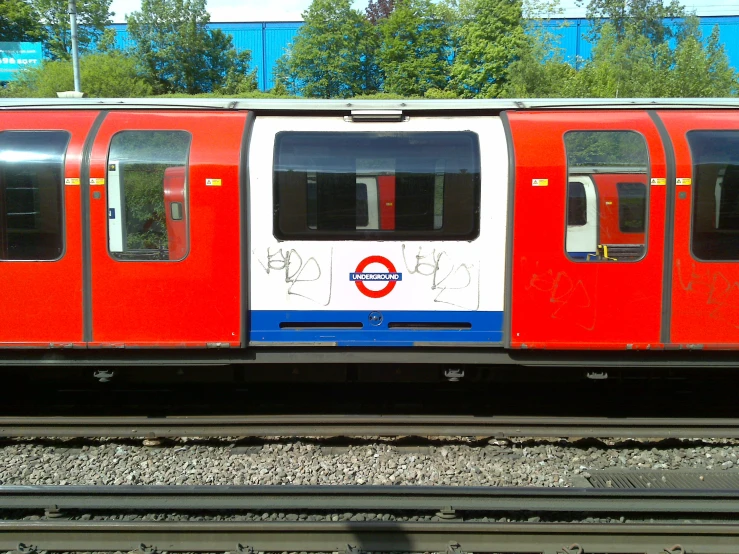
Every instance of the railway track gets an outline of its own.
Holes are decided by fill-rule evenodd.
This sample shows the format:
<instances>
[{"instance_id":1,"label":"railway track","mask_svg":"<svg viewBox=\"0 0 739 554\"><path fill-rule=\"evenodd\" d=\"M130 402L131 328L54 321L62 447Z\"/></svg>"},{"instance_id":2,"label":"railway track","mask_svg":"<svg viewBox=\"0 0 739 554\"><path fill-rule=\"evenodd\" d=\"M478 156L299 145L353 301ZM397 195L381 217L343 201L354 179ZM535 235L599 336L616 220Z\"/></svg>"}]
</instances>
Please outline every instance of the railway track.
<instances>
[{"instance_id":1,"label":"railway track","mask_svg":"<svg viewBox=\"0 0 739 554\"><path fill-rule=\"evenodd\" d=\"M78 437L145 438L286 436L295 437L364 436L402 436L535 437L613 437L643 439L647 438L706 439L739 438L739 419L720 418L618 418L590 417L440 416L415 416L259 415L255 416L178 416L156 417L131 416L75 417L0 417L0 437Z\"/></svg>"},{"instance_id":2,"label":"railway track","mask_svg":"<svg viewBox=\"0 0 739 554\"><path fill-rule=\"evenodd\" d=\"M736 518L739 491L562 490L430 487L0 487L0 514L55 506L54 515L37 521L3 519L0 523L0 548L25 552L72 551L209 552L234 552L285 551L358 553L365 551L446 552L456 554L471 551L479 552L592 554L608 552L654 554L714 553L718 554L736 553L739 542L739 522ZM380 506L384 513L426 513L441 510L434 521L218 521L152 521L90 520L100 511L108 516L130 511L196 513L199 517L210 512L279 510L293 514L321 511L362 513ZM583 520L593 514L633 514L626 523L588 523ZM526 521L532 513L562 517L561 523ZM498 523L488 518L504 514L522 521ZM733 513L733 520L717 523L711 519ZM673 522L648 523L650 519L669 516ZM73 510L82 510L90 517L82 519ZM691 524L680 519L689 516Z\"/></svg>"}]
</instances>

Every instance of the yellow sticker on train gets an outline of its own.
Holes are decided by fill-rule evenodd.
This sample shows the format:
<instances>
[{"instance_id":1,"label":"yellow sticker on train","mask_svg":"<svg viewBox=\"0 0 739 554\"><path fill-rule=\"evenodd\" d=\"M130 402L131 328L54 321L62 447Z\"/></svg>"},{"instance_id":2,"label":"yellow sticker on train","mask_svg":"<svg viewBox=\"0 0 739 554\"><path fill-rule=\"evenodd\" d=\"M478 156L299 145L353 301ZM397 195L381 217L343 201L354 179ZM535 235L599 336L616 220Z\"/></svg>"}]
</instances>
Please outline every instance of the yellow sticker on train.
<instances>
[{"instance_id":1,"label":"yellow sticker on train","mask_svg":"<svg viewBox=\"0 0 739 554\"><path fill-rule=\"evenodd\" d=\"M548 185L548 179L532 179L532 186L537 187L547 187Z\"/></svg>"},{"instance_id":2,"label":"yellow sticker on train","mask_svg":"<svg viewBox=\"0 0 739 554\"><path fill-rule=\"evenodd\" d=\"M676 181L676 185L679 185L688 186L692 185L692 179L690 178L677 178Z\"/></svg>"},{"instance_id":3,"label":"yellow sticker on train","mask_svg":"<svg viewBox=\"0 0 739 554\"><path fill-rule=\"evenodd\" d=\"M219 179L206 179L206 186L213 186L220 187L223 180Z\"/></svg>"},{"instance_id":4,"label":"yellow sticker on train","mask_svg":"<svg viewBox=\"0 0 739 554\"><path fill-rule=\"evenodd\" d=\"M77 186L81 184L80 179L81 178L65 178L65 185L72 186Z\"/></svg>"},{"instance_id":5,"label":"yellow sticker on train","mask_svg":"<svg viewBox=\"0 0 739 554\"><path fill-rule=\"evenodd\" d=\"M91 186L92 185L104 185L105 183L105 178L90 178L89 182Z\"/></svg>"},{"instance_id":6,"label":"yellow sticker on train","mask_svg":"<svg viewBox=\"0 0 739 554\"><path fill-rule=\"evenodd\" d=\"M651 181L651 185L656 186L666 186L666 178L652 178Z\"/></svg>"}]
</instances>

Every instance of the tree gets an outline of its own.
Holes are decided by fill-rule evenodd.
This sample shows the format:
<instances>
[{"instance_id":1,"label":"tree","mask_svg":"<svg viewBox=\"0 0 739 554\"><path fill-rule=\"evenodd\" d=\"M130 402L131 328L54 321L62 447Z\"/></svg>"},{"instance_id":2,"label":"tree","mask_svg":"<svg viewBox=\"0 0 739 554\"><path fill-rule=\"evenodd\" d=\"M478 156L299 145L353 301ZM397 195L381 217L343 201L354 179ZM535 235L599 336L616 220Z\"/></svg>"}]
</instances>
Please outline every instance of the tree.
<instances>
[{"instance_id":1,"label":"tree","mask_svg":"<svg viewBox=\"0 0 739 554\"><path fill-rule=\"evenodd\" d=\"M205 0L143 0L141 10L127 17L129 35L134 41L133 53L142 63L156 94L184 92L190 94L218 91L225 87L231 90L241 90L246 86L256 85L256 74L249 71L250 52L237 53L233 47L231 37L220 30L210 30L206 27L210 19Z\"/></svg>"},{"instance_id":2,"label":"tree","mask_svg":"<svg viewBox=\"0 0 739 554\"><path fill-rule=\"evenodd\" d=\"M701 33L695 20L690 18L686 23L682 38L673 49L666 43L653 45L648 38L640 34L639 25L627 26L624 36L619 39L617 29L609 24L603 26L600 39L593 51L593 56L576 76L573 96L616 97L690 97L729 96L737 93L736 73L728 64L726 53L719 43L718 29L714 29L707 44L703 45Z\"/></svg>"},{"instance_id":3,"label":"tree","mask_svg":"<svg viewBox=\"0 0 739 554\"><path fill-rule=\"evenodd\" d=\"M730 67L724 47L719 43L719 28L715 25L706 45L702 44L702 35L697 25L697 21L693 18L688 24L686 37L680 41L673 54L673 67L669 74L668 85L669 96L684 97L719 97L736 95L738 91L737 74L734 69Z\"/></svg>"},{"instance_id":4,"label":"tree","mask_svg":"<svg viewBox=\"0 0 739 554\"><path fill-rule=\"evenodd\" d=\"M430 0L403 0L396 3L394 11L378 25L381 41L378 57L378 65L384 76L383 88L385 92L407 96L422 96L429 89L445 89L448 83L452 48L448 22L441 17L441 13Z\"/></svg>"},{"instance_id":5,"label":"tree","mask_svg":"<svg viewBox=\"0 0 739 554\"><path fill-rule=\"evenodd\" d=\"M45 30L39 21L39 17L31 5L24 0L3 0L0 4L0 42L34 42L43 40L46 35Z\"/></svg>"},{"instance_id":6,"label":"tree","mask_svg":"<svg viewBox=\"0 0 739 554\"><path fill-rule=\"evenodd\" d=\"M277 65L276 76L290 93L319 98L344 98L376 91L377 69L375 61L376 37L373 27L359 11L351 8L351 0L314 0L303 14L304 23L298 31L286 54Z\"/></svg>"},{"instance_id":7,"label":"tree","mask_svg":"<svg viewBox=\"0 0 739 554\"><path fill-rule=\"evenodd\" d=\"M624 38L630 28L636 27L642 36L646 37L652 44L656 46L679 34L680 24L668 20L683 18L687 15L679 0L670 0L666 6L663 0L588 0L586 11L586 16L590 19L593 26L592 36L597 36L606 23L611 25L616 36L620 40ZM582 5L586 0L577 0L577 5Z\"/></svg>"},{"instance_id":8,"label":"tree","mask_svg":"<svg viewBox=\"0 0 739 554\"><path fill-rule=\"evenodd\" d=\"M371 24L376 25L380 20L388 18L394 9L395 1L393 0L370 0L368 6L365 11L367 19Z\"/></svg>"},{"instance_id":9,"label":"tree","mask_svg":"<svg viewBox=\"0 0 739 554\"><path fill-rule=\"evenodd\" d=\"M71 33L68 10L68 0L29 0L46 31L44 45L47 56L54 60L62 60L71 59ZM93 48L95 43L103 34L107 25L111 23L111 17L115 14L109 10L112 0L77 0L78 43L81 54Z\"/></svg>"},{"instance_id":10,"label":"tree","mask_svg":"<svg viewBox=\"0 0 739 554\"><path fill-rule=\"evenodd\" d=\"M521 0L460 0L460 23L455 29L457 48L451 75L451 84L461 96L490 98L499 96L507 83L510 66L523 55L530 44L524 30Z\"/></svg>"},{"instance_id":11,"label":"tree","mask_svg":"<svg viewBox=\"0 0 739 554\"><path fill-rule=\"evenodd\" d=\"M526 44L521 50L518 57L508 66L506 81L500 96L512 98L538 97L564 97L571 96L572 84L578 74L575 67L565 61L559 44L561 40L556 31L552 31L548 23L552 17L560 16L562 12L558 0L525 0L523 4L523 15L525 22Z\"/></svg>"},{"instance_id":12,"label":"tree","mask_svg":"<svg viewBox=\"0 0 739 554\"><path fill-rule=\"evenodd\" d=\"M119 51L113 51L108 53L88 54L80 58L80 78L83 89L90 97L110 97L114 98L131 97L144 97L152 94L152 89L141 72L136 60ZM8 97L55 97L58 91L72 90L74 85L72 62L67 60L45 61L41 66L22 70L16 79L7 86L4 95Z\"/></svg>"}]
</instances>

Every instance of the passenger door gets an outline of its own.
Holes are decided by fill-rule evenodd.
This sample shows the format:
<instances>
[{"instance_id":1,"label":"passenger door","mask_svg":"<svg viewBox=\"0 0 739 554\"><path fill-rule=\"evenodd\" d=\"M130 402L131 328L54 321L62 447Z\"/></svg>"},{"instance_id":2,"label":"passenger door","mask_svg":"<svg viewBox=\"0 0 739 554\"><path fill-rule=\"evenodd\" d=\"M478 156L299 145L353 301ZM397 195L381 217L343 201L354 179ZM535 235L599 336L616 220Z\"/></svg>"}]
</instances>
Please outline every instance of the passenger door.
<instances>
[{"instance_id":1,"label":"passenger door","mask_svg":"<svg viewBox=\"0 0 739 554\"><path fill-rule=\"evenodd\" d=\"M665 211L665 156L657 129L647 112L617 111L591 111L587 112L509 113L515 153L516 169L513 245L511 346L522 348L591 348L626 349L651 348L660 345Z\"/></svg>"},{"instance_id":2,"label":"passenger door","mask_svg":"<svg viewBox=\"0 0 739 554\"><path fill-rule=\"evenodd\" d=\"M181 113L121 112L110 113L98 132L92 155L89 192L91 207L92 263L93 344L101 346L238 346L241 340L240 239L239 213L240 209L239 160L246 113Z\"/></svg>"},{"instance_id":3,"label":"passenger door","mask_svg":"<svg viewBox=\"0 0 739 554\"><path fill-rule=\"evenodd\" d=\"M80 212L80 188L82 152L86 137L98 113L93 111L41 112L19 112L5 111L0 122L0 283L0 345L14 347L25 346L66 347L83 345L82 246Z\"/></svg>"},{"instance_id":4,"label":"passenger door","mask_svg":"<svg viewBox=\"0 0 739 554\"><path fill-rule=\"evenodd\" d=\"M739 114L729 111L667 111L659 113L673 141L676 164L674 254L671 298L672 302L671 343L689 348L736 348L739 344Z\"/></svg>"}]
</instances>

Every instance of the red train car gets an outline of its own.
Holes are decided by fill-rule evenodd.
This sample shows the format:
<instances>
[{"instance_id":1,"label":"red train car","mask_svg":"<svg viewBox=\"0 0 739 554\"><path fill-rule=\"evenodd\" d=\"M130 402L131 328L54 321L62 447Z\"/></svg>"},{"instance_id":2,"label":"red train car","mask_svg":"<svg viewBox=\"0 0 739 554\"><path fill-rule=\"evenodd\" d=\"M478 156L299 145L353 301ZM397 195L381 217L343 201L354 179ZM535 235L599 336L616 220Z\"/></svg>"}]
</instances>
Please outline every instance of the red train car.
<instances>
[{"instance_id":1,"label":"red train car","mask_svg":"<svg viewBox=\"0 0 739 554\"><path fill-rule=\"evenodd\" d=\"M51 350L55 364L128 363L150 358L173 363L316 363L341 360L360 350L366 363L432 363L445 365L566 364L580 351L593 363L668 364L677 360L675 351L724 350L716 359L729 366L739 359L739 102L733 99L634 101L331 101L191 100L114 102L60 99L0 101L0 363L10 365L41 360Z\"/></svg>"}]
</instances>

